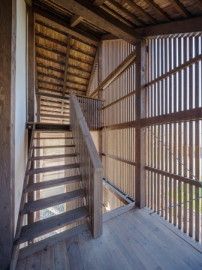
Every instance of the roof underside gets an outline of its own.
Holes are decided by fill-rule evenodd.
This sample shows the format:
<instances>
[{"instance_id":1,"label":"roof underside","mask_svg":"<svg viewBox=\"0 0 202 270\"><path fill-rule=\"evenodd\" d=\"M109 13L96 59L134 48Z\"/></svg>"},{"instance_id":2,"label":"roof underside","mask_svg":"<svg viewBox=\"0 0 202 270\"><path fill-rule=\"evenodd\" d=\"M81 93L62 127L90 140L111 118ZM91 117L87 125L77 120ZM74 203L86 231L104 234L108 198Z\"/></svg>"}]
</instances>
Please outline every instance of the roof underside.
<instances>
[{"instance_id":1,"label":"roof underside","mask_svg":"<svg viewBox=\"0 0 202 270\"><path fill-rule=\"evenodd\" d=\"M54 93L65 96L71 91L81 95L85 95L93 66L99 41L113 35L121 38L133 43L140 38L141 31L153 25L157 25L174 21L178 21L202 16L202 0L157 0L153 1L149 0L110 0L106 1L100 0L38 0L32 2L35 10L35 35L37 75L38 91L45 93Z\"/></svg>"}]
</instances>

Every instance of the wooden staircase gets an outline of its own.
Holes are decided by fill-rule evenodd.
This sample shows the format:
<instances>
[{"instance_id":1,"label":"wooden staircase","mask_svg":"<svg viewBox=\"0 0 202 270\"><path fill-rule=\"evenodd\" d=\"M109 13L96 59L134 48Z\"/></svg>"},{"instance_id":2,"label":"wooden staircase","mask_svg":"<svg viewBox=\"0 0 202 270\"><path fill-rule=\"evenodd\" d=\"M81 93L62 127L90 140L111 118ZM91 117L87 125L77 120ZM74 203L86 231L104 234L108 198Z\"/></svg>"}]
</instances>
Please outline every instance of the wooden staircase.
<instances>
[{"instance_id":1,"label":"wooden staircase","mask_svg":"<svg viewBox=\"0 0 202 270\"><path fill-rule=\"evenodd\" d=\"M23 191L22 198L28 198L22 205L19 216L19 219L22 224L21 229L18 225L18 227L14 244L14 249L18 247L22 244L23 249L39 242L43 241L47 241L48 238L65 230L70 230L73 228L81 226L86 223L88 215L88 210L85 205L85 192L82 186L82 178L80 172L78 160L73 137L71 131L60 131L50 130L46 131L34 130L30 142L30 148L26 173L25 174L25 185ZM33 222L24 225L26 218L32 217ZM51 208L53 211L50 216L47 216L47 211L51 212ZM63 210L57 211L58 206ZM30 201L30 193L32 196Z\"/></svg>"},{"instance_id":2,"label":"wooden staircase","mask_svg":"<svg viewBox=\"0 0 202 270\"><path fill-rule=\"evenodd\" d=\"M102 183L103 171L101 162L93 141L85 118L82 112L79 102L75 96L70 96L71 110L71 130L69 125L49 123L28 123L27 127L29 131L29 152L23 187L22 195L11 262L10 269L16 269L18 258L20 254L29 252L38 248L44 248L51 243L54 244L58 239L71 237L85 230L90 230L94 238L99 237L102 233Z\"/></svg>"}]
</instances>

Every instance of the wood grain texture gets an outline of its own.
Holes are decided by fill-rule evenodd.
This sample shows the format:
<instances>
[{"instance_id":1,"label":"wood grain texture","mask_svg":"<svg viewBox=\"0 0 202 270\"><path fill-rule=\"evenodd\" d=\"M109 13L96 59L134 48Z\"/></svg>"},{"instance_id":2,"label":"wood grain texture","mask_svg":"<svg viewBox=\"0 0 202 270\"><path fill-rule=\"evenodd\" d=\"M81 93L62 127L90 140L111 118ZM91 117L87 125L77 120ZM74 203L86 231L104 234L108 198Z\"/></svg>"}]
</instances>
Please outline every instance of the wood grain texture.
<instances>
[{"instance_id":1,"label":"wood grain texture","mask_svg":"<svg viewBox=\"0 0 202 270\"><path fill-rule=\"evenodd\" d=\"M86 207L81 207L74 210L72 210L67 213L63 213L43 220L38 221L30 225L26 225L22 227L22 230L20 235L18 239L16 239L16 243L22 243L33 239L39 236L62 227L80 220L85 219L88 215L88 213Z\"/></svg>"},{"instance_id":2,"label":"wood grain texture","mask_svg":"<svg viewBox=\"0 0 202 270\"><path fill-rule=\"evenodd\" d=\"M197 270L201 269L201 265L202 255L188 243L164 226L160 221L143 210L136 209L121 215L104 223L103 235L99 238L93 239L89 231L84 232L59 244L52 245L46 249L46 252L37 253L40 257L42 262L44 262L43 267L47 267L45 261L49 267L52 262L50 269L55 269L53 259L46 260L44 256L48 256L48 254L57 253L58 249L63 248L56 258L60 263L65 262L62 267L71 266L67 269L73 270L77 269L88 270L126 269L130 270L137 269L141 270L170 269L182 269L189 270L193 269ZM21 259L28 261L30 257ZM151 235L151 230L156 232ZM37 268L40 270L49 268ZM16 270L21 270L18 266ZM19 261L19 266L21 265L21 261ZM65 243L66 249L64 248Z\"/></svg>"},{"instance_id":3,"label":"wood grain texture","mask_svg":"<svg viewBox=\"0 0 202 270\"><path fill-rule=\"evenodd\" d=\"M78 198L83 198L84 196L84 192L81 188L80 190L76 190L71 192L64 193L57 195L52 196L47 198L41 199L36 200L31 202L26 203L22 212L24 214L26 214L41 210L52 206L57 205L70 201L75 200Z\"/></svg>"},{"instance_id":4,"label":"wood grain texture","mask_svg":"<svg viewBox=\"0 0 202 270\"><path fill-rule=\"evenodd\" d=\"M80 167L82 179L86 192L86 200L89 212L90 220L90 224L93 236L96 238L102 234L102 184L103 170L101 162L95 146L92 139L88 126L83 114L78 100L75 95L71 95L70 99L71 119L71 125L73 136L75 137L76 151L79 155L78 160L80 164Z\"/></svg>"},{"instance_id":5,"label":"wood grain texture","mask_svg":"<svg viewBox=\"0 0 202 270\"><path fill-rule=\"evenodd\" d=\"M16 70L15 66L16 44L16 1L11 0L7 1L2 0L0 4L0 24L4 26L0 34L0 60L1 64L0 75L0 121L1 125L0 140L0 185L1 195L0 212L5 221L0 223L0 231L1 229L0 241L2 247L0 253L0 264L2 269L8 268L11 256L15 222L14 205L15 186L14 181L15 167L15 146L14 142L15 126L15 76Z\"/></svg>"}]
</instances>

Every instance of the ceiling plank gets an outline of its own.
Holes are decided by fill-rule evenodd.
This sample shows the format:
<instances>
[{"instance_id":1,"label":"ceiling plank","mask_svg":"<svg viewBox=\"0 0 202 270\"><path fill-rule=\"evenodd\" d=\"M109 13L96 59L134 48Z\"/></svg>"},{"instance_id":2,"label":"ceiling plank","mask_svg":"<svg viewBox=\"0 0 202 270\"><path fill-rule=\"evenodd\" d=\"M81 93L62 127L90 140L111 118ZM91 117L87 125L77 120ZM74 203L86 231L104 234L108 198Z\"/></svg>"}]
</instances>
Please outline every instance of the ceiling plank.
<instances>
[{"instance_id":1,"label":"ceiling plank","mask_svg":"<svg viewBox=\"0 0 202 270\"><path fill-rule=\"evenodd\" d=\"M151 36L173 34L189 33L193 32L197 32L201 31L202 27L202 16L200 17L186 19L178 21L174 21L151 26L143 27L138 29L139 33L143 36Z\"/></svg>"},{"instance_id":2,"label":"ceiling plank","mask_svg":"<svg viewBox=\"0 0 202 270\"><path fill-rule=\"evenodd\" d=\"M190 17L191 15L191 14L179 0L170 0L175 8L176 8L181 15L185 17Z\"/></svg>"},{"instance_id":3,"label":"ceiling plank","mask_svg":"<svg viewBox=\"0 0 202 270\"><path fill-rule=\"evenodd\" d=\"M122 4L126 4L135 10L138 10L143 16L147 16L147 18L148 18L153 22L155 23L157 20L151 15L147 12L141 7L133 1L131 0L122 0Z\"/></svg>"},{"instance_id":4,"label":"ceiling plank","mask_svg":"<svg viewBox=\"0 0 202 270\"><path fill-rule=\"evenodd\" d=\"M113 0L109 0L111 1L107 1L111 4L106 6L111 9L111 6L113 10L122 17L122 19L126 20L127 18L127 22L131 22L136 25L145 25L146 23L140 18L136 15L127 10L127 9L115 1Z\"/></svg>"},{"instance_id":5,"label":"ceiling plank","mask_svg":"<svg viewBox=\"0 0 202 270\"><path fill-rule=\"evenodd\" d=\"M144 0L153 10L161 16L163 16L165 20L166 19L168 21L172 20L171 19L169 15L157 4L152 0Z\"/></svg>"},{"instance_id":6,"label":"ceiling plank","mask_svg":"<svg viewBox=\"0 0 202 270\"><path fill-rule=\"evenodd\" d=\"M41 12L41 14L39 14L39 10L38 13L36 15L36 22L48 27L56 31L58 31L58 30L62 32L72 36L78 39L87 44L91 45L98 46L99 41L97 38L93 37L86 33L86 34L80 32L72 28L66 24L59 23L54 20L50 19L48 14L44 12Z\"/></svg>"},{"instance_id":7,"label":"ceiling plank","mask_svg":"<svg viewBox=\"0 0 202 270\"><path fill-rule=\"evenodd\" d=\"M134 44L138 41L140 37L139 36L133 28L129 27L117 19L103 11L101 8L95 6L84 1L79 1L71 0L65 1L67 0L52 0L52 2L61 7L72 12L72 13L76 15L81 16L87 21L100 28L101 29L119 37L129 42Z\"/></svg>"}]
</instances>

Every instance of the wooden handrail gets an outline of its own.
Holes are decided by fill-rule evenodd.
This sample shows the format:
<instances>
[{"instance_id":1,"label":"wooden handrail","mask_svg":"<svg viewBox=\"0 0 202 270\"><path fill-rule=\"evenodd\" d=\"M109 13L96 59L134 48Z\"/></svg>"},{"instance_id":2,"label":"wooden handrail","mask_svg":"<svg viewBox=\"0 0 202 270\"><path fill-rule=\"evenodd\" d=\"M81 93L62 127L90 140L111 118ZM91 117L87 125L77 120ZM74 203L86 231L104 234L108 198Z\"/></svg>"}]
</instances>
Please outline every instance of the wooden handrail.
<instances>
[{"instance_id":1,"label":"wooden handrail","mask_svg":"<svg viewBox=\"0 0 202 270\"><path fill-rule=\"evenodd\" d=\"M101 235L102 233L102 184L103 170L101 162L97 151L92 139L88 126L81 109L80 105L76 96L71 94L70 99L70 110L71 112L70 117L70 123L76 147L76 152L79 153L78 158L79 160L83 186L86 192L86 203L89 210L89 214L92 233L95 238Z\"/></svg>"}]
</instances>

